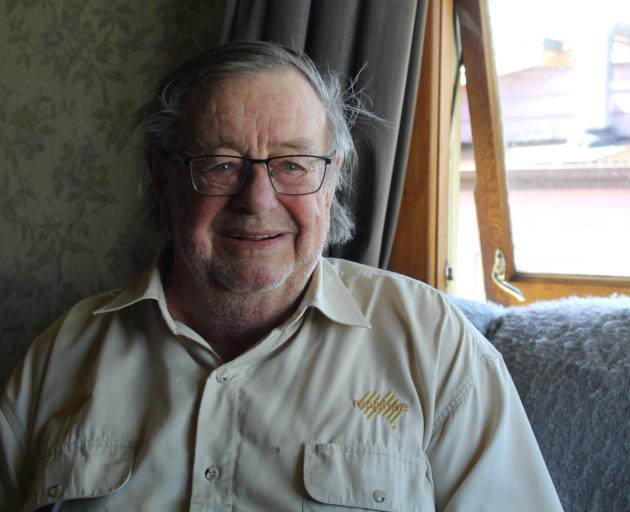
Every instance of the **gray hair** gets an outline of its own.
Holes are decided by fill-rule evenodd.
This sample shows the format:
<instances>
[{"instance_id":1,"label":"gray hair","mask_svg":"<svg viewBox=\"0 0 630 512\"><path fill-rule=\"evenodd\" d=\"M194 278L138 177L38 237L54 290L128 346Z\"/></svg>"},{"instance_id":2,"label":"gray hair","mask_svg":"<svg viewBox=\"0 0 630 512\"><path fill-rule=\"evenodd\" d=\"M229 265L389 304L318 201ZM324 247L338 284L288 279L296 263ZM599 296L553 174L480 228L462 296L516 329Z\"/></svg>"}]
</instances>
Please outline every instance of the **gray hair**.
<instances>
[{"instance_id":1,"label":"gray hair","mask_svg":"<svg viewBox=\"0 0 630 512\"><path fill-rule=\"evenodd\" d=\"M184 101L198 85L214 80L236 75L249 74L265 71L282 71L293 68L300 72L312 86L325 108L330 136L330 149L342 158L342 164L336 175L336 189L331 208L331 223L327 244L339 244L351 240L354 230L354 219L348 204L348 199L352 184L352 178L357 166L357 153L350 130L358 115L365 114L369 117L374 117L362 105L360 92L355 91L355 81L351 81L347 87L342 87L340 75L331 71L321 72L310 58L304 54L269 42L253 41L227 44L199 54L164 77L159 83L156 94L139 111L139 124L143 131L143 151L157 151L175 153L180 149L181 139L180 126ZM152 204L153 213L157 212L157 205Z\"/></svg>"}]
</instances>

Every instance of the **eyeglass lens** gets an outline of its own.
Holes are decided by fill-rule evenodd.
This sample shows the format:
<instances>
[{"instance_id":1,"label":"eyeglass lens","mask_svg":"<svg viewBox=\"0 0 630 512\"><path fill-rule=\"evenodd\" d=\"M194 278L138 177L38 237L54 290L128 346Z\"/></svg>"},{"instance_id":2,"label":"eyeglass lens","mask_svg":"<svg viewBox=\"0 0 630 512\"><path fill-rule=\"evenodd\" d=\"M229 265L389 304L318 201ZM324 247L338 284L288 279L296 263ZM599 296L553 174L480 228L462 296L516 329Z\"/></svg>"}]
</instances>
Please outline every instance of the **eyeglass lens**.
<instances>
[{"instance_id":1,"label":"eyeglass lens","mask_svg":"<svg viewBox=\"0 0 630 512\"><path fill-rule=\"evenodd\" d=\"M207 156L190 160L190 169L194 187L199 193L213 195L228 195L236 193L242 188L250 172L250 159L230 156ZM268 172L274 189L278 192L288 194L307 194L317 191L321 186L325 173L327 161L322 157L298 155L296 156L279 156L268 160Z\"/></svg>"}]
</instances>

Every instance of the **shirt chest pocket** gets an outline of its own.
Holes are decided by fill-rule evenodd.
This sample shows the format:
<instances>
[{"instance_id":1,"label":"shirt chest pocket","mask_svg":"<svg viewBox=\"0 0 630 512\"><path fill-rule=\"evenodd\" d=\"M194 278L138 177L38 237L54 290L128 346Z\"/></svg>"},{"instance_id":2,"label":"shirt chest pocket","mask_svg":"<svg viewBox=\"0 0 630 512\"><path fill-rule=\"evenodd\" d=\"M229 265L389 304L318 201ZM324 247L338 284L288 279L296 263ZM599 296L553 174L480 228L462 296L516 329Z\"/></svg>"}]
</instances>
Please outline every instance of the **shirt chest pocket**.
<instances>
[{"instance_id":1,"label":"shirt chest pocket","mask_svg":"<svg viewBox=\"0 0 630 512\"><path fill-rule=\"evenodd\" d=\"M47 451L37 465L37 471L25 511L32 511L44 508L55 503L64 502L62 510L66 509L92 511L110 510L106 497L123 487L131 475L133 463L133 445L106 439L93 440L85 439L65 440L62 444Z\"/></svg>"},{"instance_id":2,"label":"shirt chest pocket","mask_svg":"<svg viewBox=\"0 0 630 512\"><path fill-rule=\"evenodd\" d=\"M390 453L379 447L363 446L346 446L334 444L312 444L305 445L304 462L304 483L307 495L303 507L304 512L323 512L360 510L397 512L434 511L433 489L427 476L426 459L419 457L406 457L400 454Z\"/></svg>"}]
</instances>

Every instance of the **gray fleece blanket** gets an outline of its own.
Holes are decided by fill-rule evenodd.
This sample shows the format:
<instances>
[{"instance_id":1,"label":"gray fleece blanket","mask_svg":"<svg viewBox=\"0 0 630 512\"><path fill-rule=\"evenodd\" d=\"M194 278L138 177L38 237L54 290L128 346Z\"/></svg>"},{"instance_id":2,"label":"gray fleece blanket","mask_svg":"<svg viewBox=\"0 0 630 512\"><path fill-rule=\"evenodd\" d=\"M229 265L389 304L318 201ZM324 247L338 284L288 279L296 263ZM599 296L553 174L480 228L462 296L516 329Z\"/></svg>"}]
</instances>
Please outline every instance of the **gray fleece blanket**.
<instances>
[{"instance_id":1,"label":"gray fleece blanket","mask_svg":"<svg viewBox=\"0 0 630 512\"><path fill-rule=\"evenodd\" d=\"M614 296L610 298L575 298L537 303L524 307L509 308L453 299L471 321L501 352L518 390L564 507L566 511L630 511L630 297Z\"/></svg>"}]
</instances>

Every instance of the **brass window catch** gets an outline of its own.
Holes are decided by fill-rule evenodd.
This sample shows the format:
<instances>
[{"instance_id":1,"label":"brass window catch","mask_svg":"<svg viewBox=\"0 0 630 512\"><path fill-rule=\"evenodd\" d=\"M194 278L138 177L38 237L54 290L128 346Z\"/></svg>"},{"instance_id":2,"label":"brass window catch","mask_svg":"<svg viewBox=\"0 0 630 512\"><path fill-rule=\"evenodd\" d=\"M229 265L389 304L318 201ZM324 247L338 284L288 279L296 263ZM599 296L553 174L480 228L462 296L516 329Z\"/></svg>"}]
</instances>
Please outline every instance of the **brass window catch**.
<instances>
[{"instance_id":1,"label":"brass window catch","mask_svg":"<svg viewBox=\"0 0 630 512\"><path fill-rule=\"evenodd\" d=\"M492 281L501 289L520 302L525 302L525 297L519 288L508 282L506 278L506 260L503 252L500 248L495 251L492 273Z\"/></svg>"}]
</instances>

